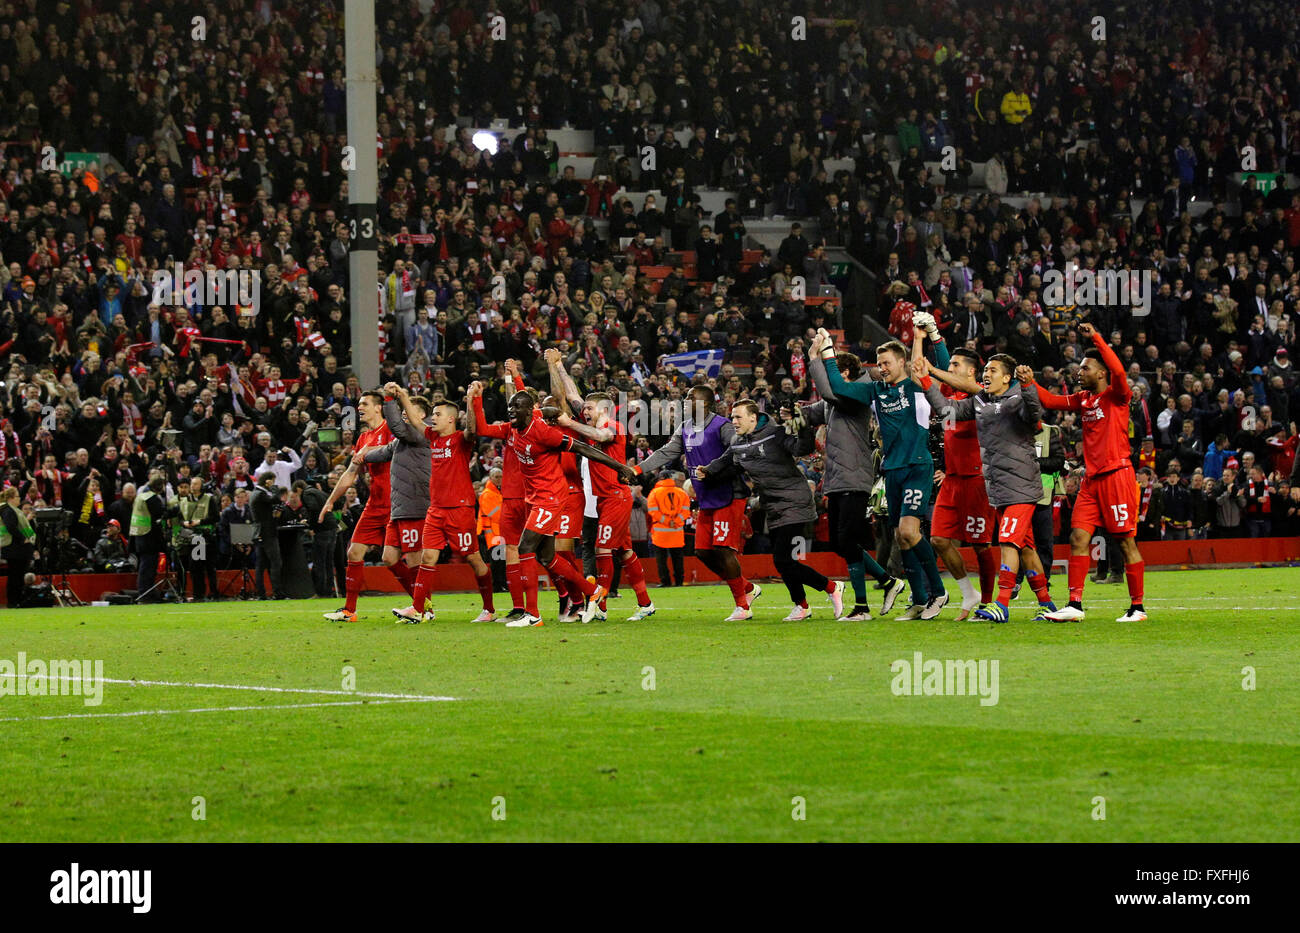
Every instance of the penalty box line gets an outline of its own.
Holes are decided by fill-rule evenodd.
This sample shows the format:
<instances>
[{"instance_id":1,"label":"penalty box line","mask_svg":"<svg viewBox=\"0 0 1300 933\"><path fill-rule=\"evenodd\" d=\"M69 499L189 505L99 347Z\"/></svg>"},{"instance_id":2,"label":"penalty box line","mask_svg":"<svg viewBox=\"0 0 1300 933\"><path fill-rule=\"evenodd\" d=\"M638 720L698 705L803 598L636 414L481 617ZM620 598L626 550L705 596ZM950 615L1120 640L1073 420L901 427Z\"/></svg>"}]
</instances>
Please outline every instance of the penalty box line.
<instances>
[{"instance_id":1,"label":"penalty box line","mask_svg":"<svg viewBox=\"0 0 1300 933\"><path fill-rule=\"evenodd\" d=\"M128 679L74 677L69 675L48 676L38 675L30 678L24 673L18 673L12 676L36 680L50 680L64 682L89 682L146 687L168 687L198 689L237 690L261 692L287 693L356 697L370 699L434 702L456 702L458 698L446 696L357 691L314 688L289 688L273 686L161 681Z\"/></svg>"},{"instance_id":2,"label":"penalty box line","mask_svg":"<svg viewBox=\"0 0 1300 933\"><path fill-rule=\"evenodd\" d=\"M407 698L403 699L389 699L282 704L258 706L239 706L160 710L145 710L103 713L78 713L41 716L0 718L0 722L44 721L76 719L134 717L145 716L250 711L280 710L392 704L427 702L434 702L444 698Z\"/></svg>"}]
</instances>

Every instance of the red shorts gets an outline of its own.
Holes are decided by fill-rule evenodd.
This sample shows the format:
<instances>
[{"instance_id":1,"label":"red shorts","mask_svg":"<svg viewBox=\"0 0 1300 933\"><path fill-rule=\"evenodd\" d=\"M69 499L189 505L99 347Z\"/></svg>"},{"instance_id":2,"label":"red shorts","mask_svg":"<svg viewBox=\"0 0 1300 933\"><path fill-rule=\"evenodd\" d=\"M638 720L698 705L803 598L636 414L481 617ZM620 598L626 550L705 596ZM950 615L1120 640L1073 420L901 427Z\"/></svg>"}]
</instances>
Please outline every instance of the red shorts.
<instances>
[{"instance_id":1,"label":"red shorts","mask_svg":"<svg viewBox=\"0 0 1300 933\"><path fill-rule=\"evenodd\" d=\"M612 497L602 497L597 500L598 521L596 537L596 547L619 551L631 549L630 525L633 497L629 494L624 496Z\"/></svg>"},{"instance_id":2,"label":"red shorts","mask_svg":"<svg viewBox=\"0 0 1300 933\"><path fill-rule=\"evenodd\" d=\"M529 511L523 498L504 498L502 502L499 525L502 538L507 546L517 546L522 535L524 527Z\"/></svg>"},{"instance_id":3,"label":"red shorts","mask_svg":"<svg viewBox=\"0 0 1300 933\"><path fill-rule=\"evenodd\" d=\"M404 554L424 549L423 539L424 519L414 519L412 520L393 520L387 526L384 543L385 547L396 547Z\"/></svg>"},{"instance_id":4,"label":"red shorts","mask_svg":"<svg viewBox=\"0 0 1300 933\"><path fill-rule=\"evenodd\" d=\"M546 501L530 507L524 529L535 531L542 535L564 537L570 537L569 527L573 519L566 509L567 501Z\"/></svg>"},{"instance_id":5,"label":"red shorts","mask_svg":"<svg viewBox=\"0 0 1300 933\"><path fill-rule=\"evenodd\" d=\"M971 544L988 544L992 542L993 530L997 522L997 516L989 504L984 479L981 475L965 476L946 475L936 498L931 519L931 536L950 539Z\"/></svg>"},{"instance_id":6,"label":"red shorts","mask_svg":"<svg viewBox=\"0 0 1300 933\"><path fill-rule=\"evenodd\" d=\"M584 490L580 487L575 490L570 490L564 505L564 511L560 522L559 529L554 533L561 538L581 538L584 522L586 501Z\"/></svg>"},{"instance_id":7,"label":"red shorts","mask_svg":"<svg viewBox=\"0 0 1300 933\"><path fill-rule=\"evenodd\" d=\"M1034 546L1032 523L1036 505L1033 503L1011 505L996 510L998 521L998 540L1000 545L1013 546L1019 548Z\"/></svg>"},{"instance_id":8,"label":"red shorts","mask_svg":"<svg viewBox=\"0 0 1300 933\"><path fill-rule=\"evenodd\" d=\"M725 547L741 552L743 544L742 528L747 502L744 498L733 499L729 506L711 509L700 508L695 531L695 550Z\"/></svg>"},{"instance_id":9,"label":"red shorts","mask_svg":"<svg viewBox=\"0 0 1300 933\"><path fill-rule=\"evenodd\" d=\"M391 521L386 509L382 514L377 510L373 511L367 508L364 509L353 530L351 540L352 544L361 544L367 546L383 546L386 542L386 533Z\"/></svg>"},{"instance_id":10,"label":"red shorts","mask_svg":"<svg viewBox=\"0 0 1300 933\"><path fill-rule=\"evenodd\" d=\"M1071 523L1073 528L1086 529L1090 534L1099 526L1104 526L1107 531L1120 537L1129 537L1136 534L1138 493L1134 469L1130 464L1097 477L1087 476L1082 481L1072 514Z\"/></svg>"},{"instance_id":11,"label":"red shorts","mask_svg":"<svg viewBox=\"0 0 1300 933\"><path fill-rule=\"evenodd\" d=\"M461 555L477 553L476 520L475 510L471 505L451 508L431 507L425 517L423 528L425 547Z\"/></svg>"}]
</instances>

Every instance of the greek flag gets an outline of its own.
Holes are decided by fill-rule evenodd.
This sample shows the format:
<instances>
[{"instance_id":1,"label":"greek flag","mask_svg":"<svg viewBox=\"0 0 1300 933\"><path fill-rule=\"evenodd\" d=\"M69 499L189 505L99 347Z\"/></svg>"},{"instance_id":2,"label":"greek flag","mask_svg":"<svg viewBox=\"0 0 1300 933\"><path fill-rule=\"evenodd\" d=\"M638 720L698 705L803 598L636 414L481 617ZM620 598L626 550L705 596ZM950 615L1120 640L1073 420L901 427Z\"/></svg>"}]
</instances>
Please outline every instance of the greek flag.
<instances>
[{"instance_id":1,"label":"greek flag","mask_svg":"<svg viewBox=\"0 0 1300 933\"><path fill-rule=\"evenodd\" d=\"M698 351L668 355L661 358L661 363L677 370L689 378L700 372L711 378L718 376L723 360L724 352L723 348L703 351Z\"/></svg>"}]
</instances>

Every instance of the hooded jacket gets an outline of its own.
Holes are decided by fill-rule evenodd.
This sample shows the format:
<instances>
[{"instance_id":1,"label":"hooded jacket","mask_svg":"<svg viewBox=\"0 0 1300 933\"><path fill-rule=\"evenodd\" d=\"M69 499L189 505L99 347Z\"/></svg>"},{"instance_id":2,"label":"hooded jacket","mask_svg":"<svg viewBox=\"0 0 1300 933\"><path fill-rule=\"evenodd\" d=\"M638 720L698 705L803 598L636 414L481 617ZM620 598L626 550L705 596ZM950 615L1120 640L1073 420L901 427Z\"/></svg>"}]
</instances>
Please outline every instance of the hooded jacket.
<instances>
[{"instance_id":1,"label":"hooded jacket","mask_svg":"<svg viewBox=\"0 0 1300 933\"><path fill-rule=\"evenodd\" d=\"M807 481L794 459L809 453L813 450L812 428L806 426L796 435L788 434L785 428L760 415L759 425L748 435L737 435L724 453L705 467L707 475L725 475L736 469L742 470L754 484L768 513L768 529L793 524L802 524L816 519L815 502Z\"/></svg>"}]
</instances>

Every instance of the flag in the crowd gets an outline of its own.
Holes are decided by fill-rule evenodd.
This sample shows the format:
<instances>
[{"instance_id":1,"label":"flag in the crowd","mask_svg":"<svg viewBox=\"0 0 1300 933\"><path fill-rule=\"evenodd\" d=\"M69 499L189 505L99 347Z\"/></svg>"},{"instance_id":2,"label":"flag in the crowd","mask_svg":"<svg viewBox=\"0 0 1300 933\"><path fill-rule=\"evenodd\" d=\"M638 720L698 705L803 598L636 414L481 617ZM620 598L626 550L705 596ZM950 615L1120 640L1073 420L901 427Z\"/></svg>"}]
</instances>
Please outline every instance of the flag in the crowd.
<instances>
[{"instance_id":1,"label":"flag in the crowd","mask_svg":"<svg viewBox=\"0 0 1300 933\"><path fill-rule=\"evenodd\" d=\"M667 355L661 358L661 364L675 369L682 373L689 378L700 372L710 378L716 377L720 371L725 350L721 349L714 349Z\"/></svg>"}]
</instances>

